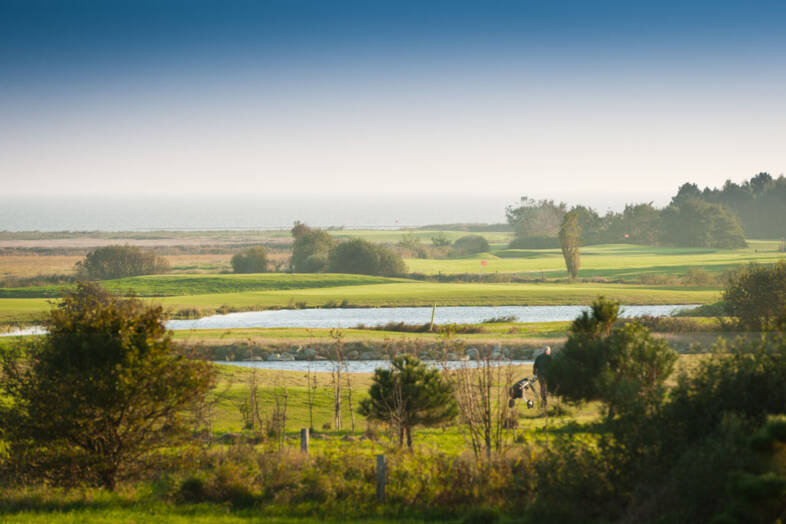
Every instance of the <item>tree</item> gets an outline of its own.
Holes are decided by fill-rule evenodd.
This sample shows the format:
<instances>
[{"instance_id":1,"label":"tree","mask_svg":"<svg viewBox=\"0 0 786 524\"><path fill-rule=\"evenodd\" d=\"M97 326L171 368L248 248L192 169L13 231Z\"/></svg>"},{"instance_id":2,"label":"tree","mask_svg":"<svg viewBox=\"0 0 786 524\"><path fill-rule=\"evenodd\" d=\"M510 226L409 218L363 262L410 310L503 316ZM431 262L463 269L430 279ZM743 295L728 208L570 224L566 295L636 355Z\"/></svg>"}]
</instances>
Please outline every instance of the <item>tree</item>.
<instances>
[{"instance_id":1,"label":"tree","mask_svg":"<svg viewBox=\"0 0 786 524\"><path fill-rule=\"evenodd\" d=\"M113 489L118 480L135 474L156 449L172 443L187 430L185 417L191 404L202 400L213 383L214 371L209 363L188 359L175 348L165 327L162 308L134 299L123 299L92 283L79 283L73 291L68 291L44 323L48 334L22 352L21 347L3 356L2 367L5 379L0 395L12 401L0 408L2 436L11 446L13 455L26 475L34 471L55 482L91 482Z\"/></svg>"},{"instance_id":2,"label":"tree","mask_svg":"<svg viewBox=\"0 0 786 524\"><path fill-rule=\"evenodd\" d=\"M231 260L234 273L262 273L267 271L267 252L264 247L260 246L247 249L234 255Z\"/></svg>"},{"instance_id":3,"label":"tree","mask_svg":"<svg viewBox=\"0 0 786 524\"><path fill-rule=\"evenodd\" d=\"M485 237L478 235L468 235L458 238L453 244L453 250L457 255L461 256L485 252L489 251L489 244Z\"/></svg>"},{"instance_id":4,"label":"tree","mask_svg":"<svg viewBox=\"0 0 786 524\"><path fill-rule=\"evenodd\" d=\"M292 230L292 233L295 239L293 246L293 251L291 260L291 264L294 272L299 273L313 273L327 270L329 253L331 249L335 244L335 240L326 231L318 229L312 229L300 223L296 223Z\"/></svg>"},{"instance_id":5,"label":"tree","mask_svg":"<svg viewBox=\"0 0 786 524\"><path fill-rule=\"evenodd\" d=\"M369 397L360 402L359 413L372 420L382 421L397 429L399 437L399 446L403 445L405 434L408 448L412 447L412 428L418 426L431 426L452 420L457 414L457 407L451 389L436 369L431 369L415 357L407 355L400 355L393 358L390 369L376 369L369 392Z\"/></svg>"},{"instance_id":6,"label":"tree","mask_svg":"<svg viewBox=\"0 0 786 524\"><path fill-rule=\"evenodd\" d=\"M406 267L401 257L390 249L361 239L354 239L337 245L329 252L328 267L329 271L337 273L362 274L388 276L397 276L406 273Z\"/></svg>"},{"instance_id":7,"label":"tree","mask_svg":"<svg viewBox=\"0 0 786 524\"><path fill-rule=\"evenodd\" d=\"M144 251L134 246L111 245L97 248L88 253L84 259L76 264L76 268L81 277L91 280L100 280L120 278L133 276L164 273L170 269L167 260L150 252Z\"/></svg>"},{"instance_id":8,"label":"tree","mask_svg":"<svg viewBox=\"0 0 786 524\"><path fill-rule=\"evenodd\" d=\"M663 396L663 383L671 373L677 358L676 352L663 340L652 337L648 329L635 321L618 328L612 328L618 316L619 304L600 297L593 302L591 314L585 312L572 323L567 343L553 359L546 378L550 388L570 401L600 400L607 405L609 417L621 410L635 406L639 408L649 409L656 405Z\"/></svg>"},{"instance_id":9,"label":"tree","mask_svg":"<svg viewBox=\"0 0 786 524\"><path fill-rule=\"evenodd\" d=\"M770 266L764 266L752 263L739 269L731 274L723 294L723 298L727 312L737 320L744 329L763 330L782 329L786 327L786 262L781 261Z\"/></svg>"},{"instance_id":10,"label":"tree","mask_svg":"<svg viewBox=\"0 0 786 524\"><path fill-rule=\"evenodd\" d=\"M520 199L520 207L506 206L506 215L508 222L512 227L517 238L523 238L537 236L544 236L555 237L566 212L566 203L555 204L552 200L545 199L538 201L525 196Z\"/></svg>"},{"instance_id":11,"label":"tree","mask_svg":"<svg viewBox=\"0 0 786 524\"><path fill-rule=\"evenodd\" d=\"M672 205L662 211L662 238L664 242L680 246L693 247L707 247L727 249L746 247L743 231L738 219L726 208L718 204L711 204L699 199L685 198L677 205Z\"/></svg>"},{"instance_id":12,"label":"tree","mask_svg":"<svg viewBox=\"0 0 786 524\"><path fill-rule=\"evenodd\" d=\"M578 273L580 266L580 258L579 247L581 244L581 229L579 225L577 213L571 210L565 217L560 228L559 235L560 243L563 255L570 278L575 279Z\"/></svg>"}]
</instances>

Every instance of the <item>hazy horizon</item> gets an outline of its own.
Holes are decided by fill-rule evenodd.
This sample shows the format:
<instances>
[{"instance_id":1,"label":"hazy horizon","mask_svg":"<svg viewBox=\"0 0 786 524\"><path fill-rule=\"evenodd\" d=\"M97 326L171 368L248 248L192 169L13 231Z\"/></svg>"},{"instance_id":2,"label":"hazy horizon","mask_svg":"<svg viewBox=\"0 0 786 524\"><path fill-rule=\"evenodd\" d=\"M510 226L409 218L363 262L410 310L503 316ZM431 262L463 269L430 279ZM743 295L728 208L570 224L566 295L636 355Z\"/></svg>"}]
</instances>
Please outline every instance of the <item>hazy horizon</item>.
<instances>
[{"instance_id":1,"label":"hazy horizon","mask_svg":"<svg viewBox=\"0 0 786 524\"><path fill-rule=\"evenodd\" d=\"M460 194L400 194L260 195L205 194L197 195L134 195L124 194L43 196L39 195L14 196L0 195L0 231L130 231L172 229L288 229L296 219L318 227L358 227L399 228L452 223L505 223L505 205L517 205L520 195ZM628 203L642 200L620 201L618 206L605 195L577 195L573 198L564 199L541 195L571 205L580 204L591 205L600 212L619 211ZM665 204L669 197L664 197L658 204ZM526 196L541 198L535 192Z\"/></svg>"}]
</instances>

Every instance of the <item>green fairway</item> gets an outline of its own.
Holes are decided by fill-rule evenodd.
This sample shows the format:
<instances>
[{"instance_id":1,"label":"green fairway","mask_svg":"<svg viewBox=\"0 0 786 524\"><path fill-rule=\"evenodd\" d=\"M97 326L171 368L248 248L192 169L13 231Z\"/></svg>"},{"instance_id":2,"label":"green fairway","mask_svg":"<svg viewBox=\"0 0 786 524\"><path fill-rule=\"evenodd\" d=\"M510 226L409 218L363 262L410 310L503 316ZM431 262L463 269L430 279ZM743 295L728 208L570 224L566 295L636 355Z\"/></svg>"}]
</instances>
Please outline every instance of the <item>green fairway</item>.
<instances>
[{"instance_id":1,"label":"green fairway","mask_svg":"<svg viewBox=\"0 0 786 524\"><path fill-rule=\"evenodd\" d=\"M345 301L352 306L374 307L446 305L565 305L588 304L599 295L605 295L626 304L701 304L714 302L720 297L717 289L623 285L619 284L572 283L540 283L504 284L408 282L398 283L327 288L228 294L210 294L179 297L166 297L161 299L162 303L174 309L183 308L216 308L228 304L240 308L285 306L291 302L304 302L307 307L320 307L329 302Z\"/></svg>"},{"instance_id":2,"label":"green fairway","mask_svg":"<svg viewBox=\"0 0 786 524\"><path fill-rule=\"evenodd\" d=\"M755 261L761 263L772 263L784 257L784 253L778 252L778 241L749 240L749 248L735 250L659 247L622 244L597 245L581 248L581 268L578 278L604 277L614 279L628 279L648 274L660 274L683 275L693 268L700 268L713 272L730 270L740 264ZM567 277L564 262L560 249L528 250L503 249L460 259L407 259L406 262L411 272L433 275L440 273L447 274L470 273L532 273L536 278L541 272L546 277Z\"/></svg>"}]
</instances>

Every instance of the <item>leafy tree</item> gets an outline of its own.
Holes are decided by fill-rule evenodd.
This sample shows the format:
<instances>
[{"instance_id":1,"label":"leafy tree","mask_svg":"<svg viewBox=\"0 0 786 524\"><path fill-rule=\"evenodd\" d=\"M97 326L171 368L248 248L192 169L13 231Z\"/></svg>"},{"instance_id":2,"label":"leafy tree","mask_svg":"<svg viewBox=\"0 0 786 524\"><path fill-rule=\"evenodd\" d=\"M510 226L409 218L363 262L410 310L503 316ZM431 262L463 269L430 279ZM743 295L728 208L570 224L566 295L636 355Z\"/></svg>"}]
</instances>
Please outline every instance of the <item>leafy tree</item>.
<instances>
[{"instance_id":1,"label":"leafy tree","mask_svg":"<svg viewBox=\"0 0 786 524\"><path fill-rule=\"evenodd\" d=\"M267 271L267 252L264 247L260 246L247 249L234 255L231 260L234 273L262 273Z\"/></svg>"},{"instance_id":2,"label":"leafy tree","mask_svg":"<svg viewBox=\"0 0 786 524\"><path fill-rule=\"evenodd\" d=\"M292 230L292 233L295 238L291 262L293 271L297 273L313 273L327 270L329 252L335 244L335 240L324 230L309 228L303 224L298 223Z\"/></svg>"},{"instance_id":3,"label":"leafy tree","mask_svg":"<svg viewBox=\"0 0 786 524\"><path fill-rule=\"evenodd\" d=\"M412 255L418 258L428 258L428 253L422 244L419 238L415 233L410 231L410 232L403 236L398 245Z\"/></svg>"},{"instance_id":4,"label":"leafy tree","mask_svg":"<svg viewBox=\"0 0 786 524\"><path fill-rule=\"evenodd\" d=\"M728 314L736 318L743 328L755 330L763 330L782 329L786 327L786 261L781 261L768 267L752 263L739 269L730 275L729 280L723 293L723 299Z\"/></svg>"},{"instance_id":5,"label":"leafy tree","mask_svg":"<svg viewBox=\"0 0 786 524\"><path fill-rule=\"evenodd\" d=\"M164 273L170 269L167 260L150 252L144 251L134 246L111 245L97 248L88 253L84 259L76 264L77 271L81 277L92 280L100 280L120 278L134 276Z\"/></svg>"},{"instance_id":6,"label":"leafy tree","mask_svg":"<svg viewBox=\"0 0 786 524\"><path fill-rule=\"evenodd\" d=\"M556 237L563 219L567 211L565 203L556 204L551 200L545 199L539 201L523 196L518 207L508 206L505 211L508 222L513 229L516 237L548 236Z\"/></svg>"},{"instance_id":7,"label":"leafy tree","mask_svg":"<svg viewBox=\"0 0 786 524\"><path fill-rule=\"evenodd\" d=\"M0 393L12 402L0 406L0 427L3 439L10 443L12 456L20 474L27 475L34 471L53 481L63 483L92 482L113 490L119 479L135 475L157 448L171 444L184 433L186 407L203 399L213 382L213 370L209 363L187 359L177 351L165 327L162 307L148 305L137 299L122 299L93 283L79 283L73 291L66 292L60 304L51 311L45 323L47 334L22 352L22 347L3 355L2 368L5 378Z\"/></svg>"},{"instance_id":8,"label":"leafy tree","mask_svg":"<svg viewBox=\"0 0 786 524\"><path fill-rule=\"evenodd\" d=\"M400 355L393 358L390 369L376 369L369 392L369 397L363 400L359 407L359 412L370 419L384 422L396 428L399 436L399 446L403 445L405 434L408 448L412 447L412 428L418 426L431 426L452 420L459 413L450 387L437 370L429 368L417 358L407 355Z\"/></svg>"},{"instance_id":9,"label":"leafy tree","mask_svg":"<svg viewBox=\"0 0 786 524\"><path fill-rule=\"evenodd\" d=\"M578 222L578 214L571 210L565 217L560 228L559 235L560 243L563 255L570 278L575 279L578 273L580 266L580 258L579 247L581 244L581 229Z\"/></svg>"},{"instance_id":10,"label":"leafy tree","mask_svg":"<svg viewBox=\"0 0 786 524\"><path fill-rule=\"evenodd\" d=\"M680 201L679 205L671 205L662 212L662 238L664 242L689 247L709 247L727 249L746 247L743 231L738 219L724 207L718 204L710 204L698 199L687 198Z\"/></svg>"},{"instance_id":11,"label":"leafy tree","mask_svg":"<svg viewBox=\"0 0 786 524\"><path fill-rule=\"evenodd\" d=\"M455 253L461 256L485 252L489 251L489 244L485 237L478 235L468 235L458 238L453 244L453 249Z\"/></svg>"},{"instance_id":12,"label":"leafy tree","mask_svg":"<svg viewBox=\"0 0 786 524\"><path fill-rule=\"evenodd\" d=\"M308 226L304 223L299 221L295 221L293 227L290 231L291 235L295 240L314 230Z\"/></svg>"},{"instance_id":13,"label":"leafy tree","mask_svg":"<svg viewBox=\"0 0 786 524\"><path fill-rule=\"evenodd\" d=\"M328 265L329 271L339 273L362 274L388 276L396 276L406 273L406 267L401 257L390 249L361 239L354 239L337 245L330 251Z\"/></svg>"},{"instance_id":14,"label":"leafy tree","mask_svg":"<svg viewBox=\"0 0 786 524\"><path fill-rule=\"evenodd\" d=\"M433 246L438 248L441 247L446 247L450 245L450 239L446 236L444 232L440 231L438 234L431 238L432 244Z\"/></svg>"},{"instance_id":15,"label":"leafy tree","mask_svg":"<svg viewBox=\"0 0 786 524\"><path fill-rule=\"evenodd\" d=\"M627 204L620 218L618 230L613 233L614 242L628 242L640 244L653 245L658 241L660 234L660 212L650 203L632 204Z\"/></svg>"},{"instance_id":16,"label":"leafy tree","mask_svg":"<svg viewBox=\"0 0 786 524\"><path fill-rule=\"evenodd\" d=\"M568 340L563 348L553 359L546 378L550 388L571 401L601 400L607 405L610 418L618 411L634 406L650 408L658 403L664 394L663 384L672 371L678 354L663 340L652 337L648 329L635 321L618 328L612 328L619 311L619 304L600 297L593 302L591 315L585 312L572 323Z\"/></svg>"}]
</instances>

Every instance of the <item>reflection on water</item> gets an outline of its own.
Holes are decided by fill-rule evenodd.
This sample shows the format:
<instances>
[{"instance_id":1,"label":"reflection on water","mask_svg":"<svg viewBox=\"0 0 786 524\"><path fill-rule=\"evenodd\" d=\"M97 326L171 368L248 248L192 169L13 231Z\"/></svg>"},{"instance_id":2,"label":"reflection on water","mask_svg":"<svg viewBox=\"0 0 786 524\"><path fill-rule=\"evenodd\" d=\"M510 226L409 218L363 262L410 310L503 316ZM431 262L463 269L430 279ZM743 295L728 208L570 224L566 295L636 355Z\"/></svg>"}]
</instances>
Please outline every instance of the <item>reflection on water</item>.
<instances>
[{"instance_id":1,"label":"reflection on water","mask_svg":"<svg viewBox=\"0 0 786 524\"><path fill-rule=\"evenodd\" d=\"M166 327L171 330L179 330L292 327L297 328L352 328L360 325L379 326L392 322L402 322L408 324L423 324L431 321L432 307L393 307L389 308L375 308L271 310L214 315L193 320L169 320ZM477 324L492 318L513 317L516 322L530 323L574 320L581 312L589 310L589 306L457 306L453 307L437 307L434 319L436 324ZM671 316L682 310L697 307L697 305L643 305L639 306L622 306L620 315L627 318L645 315L656 316ZM45 333L39 326L0 334L0 336L14 336L40 334Z\"/></svg>"},{"instance_id":2,"label":"reflection on water","mask_svg":"<svg viewBox=\"0 0 786 524\"><path fill-rule=\"evenodd\" d=\"M174 330L289 327L310 328L349 328L361 325L378 326L393 322L401 322L409 324L423 324L431 321L432 307L392 307L386 308L271 310L214 315L194 320L172 320L167 323L168 328ZM436 307L435 324L476 324L495 317L513 317L518 322L527 323L574 320L583 311L589 310L588 306L465 306L461 307ZM643 306L622 306L621 317L632 317L645 315L658 316L671 316L680 310L696 307L695 305L647 305Z\"/></svg>"}]
</instances>

